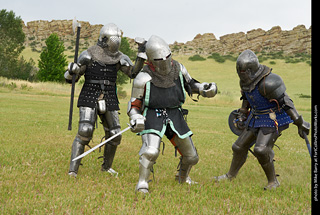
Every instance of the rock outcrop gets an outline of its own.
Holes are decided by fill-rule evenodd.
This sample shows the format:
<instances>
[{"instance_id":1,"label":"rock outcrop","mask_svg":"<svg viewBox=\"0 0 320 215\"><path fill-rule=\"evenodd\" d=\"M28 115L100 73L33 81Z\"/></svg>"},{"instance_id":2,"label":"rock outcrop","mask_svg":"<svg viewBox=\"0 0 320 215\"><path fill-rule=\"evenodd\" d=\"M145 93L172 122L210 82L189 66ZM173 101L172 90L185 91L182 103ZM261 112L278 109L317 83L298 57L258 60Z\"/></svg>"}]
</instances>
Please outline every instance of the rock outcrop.
<instances>
[{"instance_id":1,"label":"rock outcrop","mask_svg":"<svg viewBox=\"0 0 320 215\"><path fill-rule=\"evenodd\" d=\"M256 52L266 51L267 52L277 52L282 51L286 55L290 54L303 53L311 54L311 26L308 30L304 25L298 25L298 26L288 31L283 31L280 26L276 26L267 31L260 28L248 31L247 33L241 32L221 36L219 41L212 33L197 34L194 39L185 43L178 43L176 42L170 46L176 53L192 55L195 54L200 54L207 55L213 53L218 53L224 55L231 53L238 53L246 49L250 49Z\"/></svg>"},{"instance_id":2,"label":"rock outcrop","mask_svg":"<svg viewBox=\"0 0 320 215\"><path fill-rule=\"evenodd\" d=\"M173 52L177 54L190 55L198 54L207 55L213 53L217 53L224 55L231 53L238 53L248 48L256 52L266 51L267 52L274 52L283 51L284 54L306 53L311 55L311 26L308 30L304 25L299 25L288 31L283 30L278 25L266 31L260 28L251 30L246 33L242 32L224 35L217 39L213 33L197 34L192 41L184 43L173 42L175 43L170 45ZM75 38L72 31L72 20L55 20L49 21L39 20L28 22L23 28L23 30L26 35L25 45L33 47L35 49L41 50L45 45L44 41L50 34L55 33L63 40L67 49L73 49ZM84 49L96 43L100 30L103 25L92 25L88 22L80 21L81 25L80 47ZM133 39L128 38L132 48L136 49Z\"/></svg>"},{"instance_id":3,"label":"rock outcrop","mask_svg":"<svg viewBox=\"0 0 320 215\"><path fill-rule=\"evenodd\" d=\"M55 20L49 21L40 20L36 21L32 21L27 23L23 28L24 32L26 36L25 46L32 46L33 48L40 49L45 45L45 40L49 35L56 32L62 41L63 39L65 47L73 47L75 42L75 36L72 29L72 20ZM81 23L80 44L81 47L88 47L91 45L95 44L99 36L100 30L103 25L91 25L89 22L79 21Z\"/></svg>"}]
</instances>

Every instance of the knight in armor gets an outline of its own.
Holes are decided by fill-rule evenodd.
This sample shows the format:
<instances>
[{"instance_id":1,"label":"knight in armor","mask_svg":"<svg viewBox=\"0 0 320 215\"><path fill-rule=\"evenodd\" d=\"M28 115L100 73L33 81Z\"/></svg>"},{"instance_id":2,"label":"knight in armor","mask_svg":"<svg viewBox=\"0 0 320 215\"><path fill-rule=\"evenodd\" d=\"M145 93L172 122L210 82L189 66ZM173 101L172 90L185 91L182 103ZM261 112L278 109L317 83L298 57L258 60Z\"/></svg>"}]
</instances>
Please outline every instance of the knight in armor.
<instances>
[{"instance_id":1,"label":"knight in armor","mask_svg":"<svg viewBox=\"0 0 320 215\"><path fill-rule=\"evenodd\" d=\"M272 69L264 65L259 64L257 56L250 50L245 50L239 56L236 63L236 69L239 77L242 96L242 107L237 111L238 116L234 121L234 129L231 125L231 130L235 133L239 131L239 137L232 146L233 153L233 157L229 171L226 174L216 177L217 181L228 179L232 179L236 177L238 172L245 162L247 158L248 151L253 144L255 144L253 153L264 171L268 181L267 186L263 189L267 190L274 189L280 185L277 179L274 166L274 153L273 148L277 139L281 134L281 132L288 128L291 122L298 127L298 132L301 138L304 138L304 134L308 135L310 128L310 124L304 120L302 116L298 114L293 102L286 92L285 84L280 76L271 72Z\"/></svg>"},{"instance_id":2,"label":"knight in armor","mask_svg":"<svg viewBox=\"0 0 320 215\"><path fill-rule=\"evenodd\" d=\"M118 113L119 107L118 103L116 82L117 78L117 72L120 70L131 78L134 78L143 66L144 60L138 57L134 67L128 56L119 51L121 40L121 30L114 24L110 23L102 27L98 41L96 45L90 47L81 53L76 64L70 63L64 76L67 82L71 83L73 74L76 74L76 82L84 74L85 81L79 96L77 105L79 109L80 115L78 131L72 145L71 158L69 171L69 175L76 177L77 175L81 159L75 161L71 161L76 157L83 153L86 145L88 145L93 136L94 130L98 115L99 116L105 132L105 139L120 132L120 126ZM106 144L104 148L103 162L101 170L109 172L113 175L118 175L111 167L113 162L117 147L120 143L121 139L120 135Z\"/></svg>"},{"instance_id":3,"label":"knight in armor","mask_svg":"<svg viewBox=\"0 0 320 215\"><path fill-rule=\"evenodd\" d=\"M132 128L132 132L137 133L142 137L142 146L139 152L139 179L136 187L136 191L144 193L149 193L149 188L148 183L150 174L159 155L161 141L164 135L169 139L181 156L176 176L176 180L181 183L185 182L191 184L192 182L189 176L188 176L193 165L197 164L199 158L195 147L191 138L192 134L184 118L184 114L188 111L182 108L186 98L186 91L190 96L194 93L202 95L204 97L214 97L217 92L217 87L215 83L200 83L191 77L184 66L180 63L172 59L171 51L167 43L159 37L152 35L146 44L147 65L144 66L142 70L133 81L131 98L128 104L128 114Z\"/></svg>"}]
</instances>

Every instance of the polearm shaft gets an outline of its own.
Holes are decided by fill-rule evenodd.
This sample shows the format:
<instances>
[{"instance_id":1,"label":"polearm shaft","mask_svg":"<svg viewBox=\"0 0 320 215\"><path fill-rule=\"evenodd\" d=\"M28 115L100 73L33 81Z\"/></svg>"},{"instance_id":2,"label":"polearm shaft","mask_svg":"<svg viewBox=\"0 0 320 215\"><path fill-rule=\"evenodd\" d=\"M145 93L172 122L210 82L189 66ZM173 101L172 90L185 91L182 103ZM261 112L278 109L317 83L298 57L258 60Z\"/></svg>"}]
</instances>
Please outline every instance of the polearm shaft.
<instances>
[{"instance_id":1,"label":"polearm shaft","mask_svg":"<svg viewBox=\"0 0 320 215\"><path fill-rule=\"evenodd\" d=\"M96 146L87 151L73 159L72 161L75 161L81 158L82 158L93 151L102 146L113 139L125 132L131 128L130 124L129 126L118 133L110 137L106 140L102 142Z\"/></svg>"},{"instance_id":2,"label":"polearm shaft","mask_svg":"<svg viewBox=\"0 0 320 215\"><path fill-rule=\"evenodd\" d=\"M72 130L72 118L73 112L74 96L75 86L76 74L73 74L72 77L72 84L71 91L70 102L69 117L68 130ZM77 29L76 41L75 50L74 59L74 63L77 63L78 55L79 45L80 33L81 25L78 23L76 23ZM73 64L71 64L71 69L73 68ZM75 25L75 23L72 24ZM75 22L75 19L74 20Z\"/></svg>"},{"instance_id":3,"label":"polearm shaft","mask_svg":"<svg viewBox=\"0 0 320 215\"><path fill-rule=\"evenodd\" d=\"M72 76L72 84L71 91L70 102L69 117L68 130L72 130L72 123L73 107L74 99L75 83L76 76L74 73Z\"/></svg>"}]
</instances>

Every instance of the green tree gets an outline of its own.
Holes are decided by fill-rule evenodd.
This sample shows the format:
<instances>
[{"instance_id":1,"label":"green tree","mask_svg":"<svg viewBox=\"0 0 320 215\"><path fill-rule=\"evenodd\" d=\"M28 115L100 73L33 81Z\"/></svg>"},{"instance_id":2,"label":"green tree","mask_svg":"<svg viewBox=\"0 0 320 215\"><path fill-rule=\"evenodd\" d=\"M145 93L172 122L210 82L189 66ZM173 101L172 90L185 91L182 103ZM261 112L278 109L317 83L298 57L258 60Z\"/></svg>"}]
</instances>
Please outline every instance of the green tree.
<instances>
[{"instance_id":1,"label":"green tree","mask_svg":"<svg viewBox=\"0 0 320 215\"><path fill-rule=\"evenodd\" d=\"M66 56L64 53L65 48L63 42L59 39L58 35L54 33L55 34L52 34L45 40L46 46L40 55L40 61L39 59L38 64L39 70L37 76L38 80L43 81L53 81L64 82L64 73L67 65L67 61Z\"/></svg>"},{"instance_id":2,"label":"green tree","mask_svg":"<svg viewBox=\"0 0 320 215\"><path fill-rule=\"evenodd\" d=\"M136 54L130 47L130 45L128 41L127 37L122 37L121 39L121 43L120 48L119 50L123 53L127 55L131 60L135 60L136 56Z\"/></svg>"},{"instance_id":3,"label":"green tree","mask_svg":"<svg viewBox=\"0 0 320 215\"><path fill-rule=\"evenodd\" d=\"M6 76L7 78L16 79L20 79L25 80L32 81L36 80L36 70L35 63L32 58L27 62L23 57L22 55L15 63L12 67L10 73Z\"/></svg>"},{"instance_id":4,"label":"green tree","mask_svg":"<svg viewBox=\"0 0 320 215\"><path fill-rule=\"evenodd\" d=\"M23 57L19 58L20 53L22 52L24 48L23 44L25 40L25 35L22 29L22 21L20 17L16 17L14 12L12 11L9 12L4 9L0 11L0 75L8 78L29 80L32 75L30 74L34 72L34 63L31 59L28 63L22 58Z\"/></svg>"},{"instance_id":5,"label":"green tree","mask_svg":"<svg viewBox=\"0 0 320 215\"><path fill-rule=\"evenodd\" d=\"M131 60L135 60L136 53L130 48L130 45L127 38L126 37L122 37L121 40L121 44L119 50L123 53L127 55ZM118 72L117 83L118 87L119 86L123 84L127 83L128 79L129 80L128 76L127 76L123 73L122 72Z\"/></svg>"}]
</instances>

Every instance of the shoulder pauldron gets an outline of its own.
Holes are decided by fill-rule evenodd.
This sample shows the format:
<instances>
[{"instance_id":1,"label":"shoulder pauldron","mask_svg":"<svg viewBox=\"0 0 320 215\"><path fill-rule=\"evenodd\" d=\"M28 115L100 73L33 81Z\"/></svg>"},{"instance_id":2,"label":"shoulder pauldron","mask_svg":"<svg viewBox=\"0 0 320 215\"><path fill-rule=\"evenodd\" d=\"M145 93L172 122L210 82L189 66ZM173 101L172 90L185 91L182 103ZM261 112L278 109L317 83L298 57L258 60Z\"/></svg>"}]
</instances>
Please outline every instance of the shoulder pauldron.
<instances>
[{"instance_id":1,"label":"shoulder pauldron","mask_svg":"<svg viewBox=\"0 0 320 215\"><path fill-rule=\"evenodd\" d=\"M285 84L284 83L282 79L279 75L272 73L270 73L270 74L266 76L260 81L259 86L259 93L268 99L278 99L282 97L286 90Z\"/></svg>"}]
</instances>

